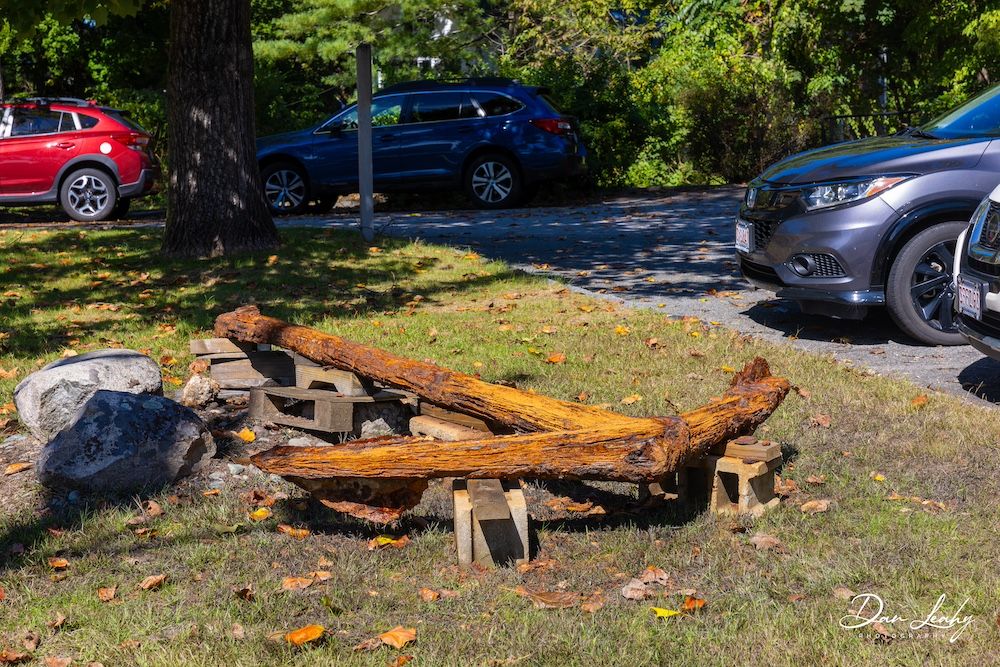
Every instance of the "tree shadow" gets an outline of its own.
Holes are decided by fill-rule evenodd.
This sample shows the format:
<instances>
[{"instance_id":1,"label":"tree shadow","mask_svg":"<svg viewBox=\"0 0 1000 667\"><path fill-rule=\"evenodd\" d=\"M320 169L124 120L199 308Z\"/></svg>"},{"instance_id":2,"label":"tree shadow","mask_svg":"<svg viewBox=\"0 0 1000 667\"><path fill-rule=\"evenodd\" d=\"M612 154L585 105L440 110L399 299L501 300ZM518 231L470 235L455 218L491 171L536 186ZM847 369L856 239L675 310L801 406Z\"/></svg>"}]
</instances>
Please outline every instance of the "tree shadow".
<instances>
[{"instance_id":1,"label":"tree shadow","mask_svg":"<svg viewBox=\"0 0 1000 667\"><path fill-rule=\"evenodd\" d=\"M1000 361L985 357L970 364L959 373L958 379L965 390L983 400L993 403L1000 404Z\"/></svg>"}]
</instances>

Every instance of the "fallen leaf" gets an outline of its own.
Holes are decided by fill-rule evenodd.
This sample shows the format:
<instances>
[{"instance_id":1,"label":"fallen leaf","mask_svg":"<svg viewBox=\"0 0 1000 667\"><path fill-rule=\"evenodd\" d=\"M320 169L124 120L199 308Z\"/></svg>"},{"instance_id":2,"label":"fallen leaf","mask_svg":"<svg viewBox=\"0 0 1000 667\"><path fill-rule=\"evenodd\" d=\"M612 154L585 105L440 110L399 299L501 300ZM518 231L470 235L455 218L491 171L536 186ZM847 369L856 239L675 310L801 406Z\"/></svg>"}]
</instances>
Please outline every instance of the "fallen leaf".
<instances>
[{"instance_id":1,"label":"fallen leaf","mask_svg":"<svg viewBox=\"0 0 1000 667\"><path fill-rule=\"evenodd\" d=\"M0 587L0 602L4 601L6 599L6 595L4 587Z\"/></svg>"},{"instance_id":2,"label":"fallen leaf","mask_svg":"<svg viewBox=\"0 0 1000 667\"><path fill-rule=\"evenodd\" d=\"M804 513L813 514L822 513L828 511L830 507L831 501L827 499L816 499L805 502L800 506L800 510Z\"/></svg>"},{"instance_id":3,"label":"fallen leaf","mask_svg":"<svg viewBox=\"0 0 1000 667\"><path fill-rule=\"evenodd\" d=\"M558 329L556 326L547 325L542 327L540 331L544 334L551 335L557 333Z\"/></svg>"},{"instance_id":4,"label":"fallen leaf","mask_svg":"<svg viewBox=\"0 0 1000 667\"><path fill-rule=\"evenodd\" d=\"M266 265L269 266L275 266L278 261L278 256L276 255L269 255L266 261Z\"/></svg>"},{"instance_id":5,"label":"fallen leaf","mask_svg":"<svg viewBox=\"0 0 1000 667\"><path fill-rule=\"evenodd\" d=\"M203 493L201 494L206 497L217 496L221 493L220 489L212 489L201 492Z\"/></svg>"},{"instance_id":6,"label":"fallen leaf","mask_svg":"<svg viewBox=\"0 0 1000 667\"><path fill-rule=\"evenodd\" d=\"M30 469L33 465L29 462L17 462L9 464L5 467L4 471L4 475L8 476L13 475L26 470Z\"/></svg>"},{"instance_id":7,"label":"fallen leaf","mask_svg":"<svg viewBox=\"0 0 1000 667\"><path fill-rule=\"evenodd\" d=\"M584 305L577 306L579 310L585 313L589 313L594 311L595 310L595 306L587 304L584 304Z\"/></svg>"},{"instance_id":8,"label":"fallen leaf","mask_svg":"<svg viewBox=\"0 0 1000 667\"><path fill-rule=\"evenodd\" d=\"M69 667L74 659L69 657L46 656L44 661L45 667Z\"/></svg>"},{"instance_id":9,"label":"fallen leaf","mask_svg":"<svg viewBox=\"0 0 1000 667\"><path fill-rule=\"evenodd\" d=\"M569 591L537 591L531 590L523 586L518 586L515 591L519 596L529 598L537 609L552 609L567 608L575 606L579 603L581 596L577 593Z\"/></svg>"},{"instance_id":10,"label":"fallen leaf","mask_svg":"<svg viewBox=\"0 0 1000 667\"><path fill-rule=\"evenodd\" d=\"M326 581L332 578L332 573L328 571L319 570L321 571L313 571L307 574L311 577L316 581Z\"/></svg>"},{"instance_id":11,"label":"fallen leaf","mask_svg":"<svg viewBox=\"0 0 1000 667\"><path fill-rule=\"evenodd\" d=\"M31 660L32 656L27 653L19 652L6 648L4 648L0 653L0 664L14 664Z\"/></svg>"},{"instance_id":12,"label":"fallen leaf","mask_svg":"<svg viewBox=\"0 0 1000 667\"><path fill-rule=\"evenodd\" d=\"M441 596L439 592L435 590L428 588L424 587L419 590L419 596L423 602L432 602L438 600Z\"/></svg>"},{"instance_id":13,"label":"fallen leaf","mask_svg":"<svg viewBox=\"0 0 1000 667\"><path fill-rule=\"evenodd\" d=\"M310 586L315 581L311 578L301 577L285 577L282 581L281 586L283 590L302 590Z\"/></svg>"},{"instance_id":14,"label":"fallen leaf","mask_svg":"<svg viewBox=\"0 0 1000 667\"><path fill-rule=\"evenodd\" d=\"M550 364L563 364L566 360L566 355L559 352L550 354L546 359L546 362Z\"/></svg>"},{"instance_id":15,"label":"fallen leaf","mask_svg":"<svg viewBox=\"0 0 1000 667\"><path fill-rule=\"evenodd\" d=\"M706 602L704 599L698 598L692 595L687 595L682 605L681 610L687 612L699 610L705 606Z\"/></svg>"},{"instance_id":16,"label":"fallen leaf","mask_svg":"<svg viewBox=\"0 0 1000 667\"><path fill-rule=\"evenodd\" d=\"M168 367L176 365L177 359L170 355L163 355L160 359L160 364Z\"/></svg>"},{"instance_id":17,"label":"fallen leaf","mask_svg":"<svg viewBox=\"0 0 1000 667\"><path fill-rule=\"evenodd\" d=\"M920 394L911 400L910 404L915 408L921 408L927 405L929 399L926 394Z\"/></svg>"},{"instance_id":18,"label":"fallen leaf","mask_svg":"<svg viewBox=\"0 0 1000 667\"><path fill-rule=\"evenodd\" d=\"M40 643L41 639L40 635L36 632L29 630L25 634L22 640L22 644L27 651L31 652L35 651Z\"/></svg>"},{"instance_id":19,"label":"fallen leaf","mask_svg":"<svg viewBox=\"0 0 1000 667\"><path fill-rule=\"evenodd\" d=\"M49 557L47 561L50 567L55 570L62 570L66 569L69 565L69 561L67 559L60 557Z\"/></svg>"},{"instance_id":20,"label":"fallen leaf","mask_svg":"<svg viewBox=\"0 0 1000 667\"><path fill-rule=\"evenodd\" d=\"M9 370L4 369L0 366L0 379L11 379L15 378L18 374L18 368L13 368Z\"/></svg>"},{"instance_id":21,"label":"fallen leaf","mask_svg":"<svg viewBox=\"0 0 1000 667\"><path fill-rule=\"evenodd\" d=\"M301 540L304 539L310 535L310 530L303 528L295 528L286 524L278 524L276 530L281 533L285 534L295 539Z\"/></svg>"},{"instance_id":22,"label":"fallen leaf","mask_svg":"<svg viewBox=\"0 0 1000 667\"><path fill-rule=\"evenodd\" d=\"M581 604L581 610L587 613L595 613L601 609L605 604L604 597L598 594L594 594L589 600L585 601Z\"/></svg>"},{"instance_id":23,"label":"fallen leaf","mask_svg":"<svg viewBox=\"0 0 1000 667\"><path fill-rule=\"evenodd\" d=\"M249 518L253 521L257 522L265 520L272 516L272 511L266 507L261 507L248 514Z\"/></svg>"},{"instance_id":24,"label":"fallen leaf","mask_svg":"<svg viewBox=\"0 0 1000 667\"><path fill-rule=\"evenodd\" d=\"M325 632L325 628L321 625L315 624L311 624L289 632L283 636L290 645L299 646L316 640L323 636Z\"/></svg>"},{"instance_id":25,"label":"fallen leaf","mask_svg":"<svg viewBox=\"0 0 1000 667\"><path fill-rule=\"evenodd\" d=\"M644 340L643 342L647 348L652 349L656 349L660 346L657 338L652 337Z\"/></svg>"},{"instance_id":26,"label":"fallen leaf","mask_svg":"<svg viewBox=\"0 0 1000 667\"><path fill-rule=\"evenodd\" d=\"M667 586L670 582L669 575L662 569L656 566L647 566L645 570L639 575L638 579L645 584L658 584L662 586Z\"/></svg>"},{"instance_id":27,"label":"fallen leaf","mask_svg":"<svg viewBox=\"0 0 1000 667\"><path fill-rule=\"evenodd\" d=\"M631 394L621 399L620 403L624 405L630 405L643 400L643 397L639 394Z\"/></svg>"},{"instance_id":28,"label":"fallen leaf","mask_svg":"<svg viewBox=\"0 0 1000 667\"><path fill-rule=\"evenodd\" d=\"M247 443L251 443L256 440L256 436L255 432L246 427L245 427L240 431L235 434L242 440Z\"/></svg>"},{"instance_id":29,"label":"fallen leaf","mask_svg":"<svg viewBox=\"0 0 1000 667\"><path fill-rule=\"evenodd\" d=\"M775 536L764 533L757 533L748 541L755 546L756 550L760 551L775 550L781 550L783 546L782 542Z\"/></svg>"},{"instance_id":30,"label":"fallen leaf","mask_svg":"<svg viewBox=\"0 0 1000 667\"><path fill-rule=\"evenodd\" d=\"M51 629L60 629L65 622L67 617L60 612L56 612L55 616L51 620L46 622L46 626Z\"/></svg>"},{"instance_id":31,"label":"fallen leaf","mask_svg":"<svg viewBox=\"0 0 1000 667\"><path fill-rule=\"evenodd\" d=\"M811 397L811 392L803 388L796 386L795 389L796 393L805 400L809 400Z\"/></svg>"},{"instance_id":32,"label":"fallen leaf","mask_svg":"<svg viewBox=\"0 0 1000 667\"><path fill-rule=\"evenodd\" d=\"M109 587L102 587L98 588L98 597L100 601L105 602L109 602L115 598L117 589L117 586L113 586Z\"/></svg>"},{"instance_id":33,"label":"fallen leaf","mask_svg":"<svg viewBox=\"0 0 1000 667\"><path fill-rule=\"evenodd\" d=\"M402 667L412 661L414 657L413 655L403 654L399 654L390 664L389 662L389 667Z\"/></svg>"},{"instance_id":34,"label":"fallen leaf","mask_svg":"<svg viewBox=\"0 0 1000 667\"><path fill-rule=\"evenodd\" d=\"M586 391L582 391L577 395L576 400L580 402L585 402L590 398L590 394Z\"/></svg>"},{"instance_id":35,"label":"fallen leaf","mask_svg":"<svg viewBox=\"0 0 1000 667\"><path fill-rule=\"evenodd\" d=\"M841 600L848 601L852 600L856 595L854 591L844 586L838 586L833 589L833 594L836 598Z\"/></svg>"},{"instance_id":36,"label":"fallen leaf","mask_svg":"<svg viewBox=\"0 0 1000 667\"><path fill-rule=\"evenodd\" d=\"M410 542L410 538L406 535L396 538L386 535L379 535L368 542L368 550L372 551L385 548L390 548L402 549Z\"/></svg>"},{"instance_id":37,"label":"fallen leaf","mask_svg":"<svg viewBox=\"0 0 1000 667\"><path fill-rule=\"evenodd\" d=\"M385 644L393 647L399 649L416 640L417 633L415 628L405 628L402 626L396 626L396 627L379 635L380 640Z\"/></svg>"},{"instance_id":38,"label":"fallen leaf","mask_svg":"<svg viewBox=\"0 0 1000 667\"><path fill-rule=\"evenodd\" d=\"M233 587L233 591L236 597L245 601L253 601L255 594L252 584L240 587Z\"/></svg>"},{"instance_id":39,"label":"fallen leaf","mask_svg":"<svg viewBox=\"0 0 1000 667\"><path fill-rule=\"evenodd\" d=\"M779 475L775 474L774 494L783 497L789 496L798 491L797 483L793 480L783 478Z\"/></svg>"},{"instance_id":40,"label":"fallen leaf","mask_svg":"<svg viewBox=\"0 0 1000 667\"><path fill-rule=\"evenodd\" d=\"M792 603L795 603L803 600L806 597L802 594L791 594L787 596L787 600Z\"/></svg>"},{"instance_id":41,"label":"fallen leaf","mask_svg":"<svg viewBox=\"0 0 1000 667\"><path fill-rule=\"evenodd\" d=\"M831 424L831 419L829 415L823 414L817 414L810 418L809 426L813 427L830 428Z\"/></svg>"},{"instance_id":42,"label":"fallen leaf","mask_svg":"<svg viewBox=\"0 0 1000 667\"><path fill-rule=\"evenodd\" d=\"M245 631L242 625L238 623L234 623L231 629L231 635L234 639L239 640L245 639Z\"/></svg>"},{"instance_id":43,"label":"fallen leaf","mask_svg":"<svg viewBox=\"0 0 1000 667\"><path fill-rule=\"evenodd\" d=\"M138 588L145 590L156 590L160 588L167 579L167 574L160 574L158 575L151 575L146 577L138 584Z\"/></svg>"},{"instance_id":44,"label":"fallen leaf","mask_svg":"<svg viewBox=\"0 0 1000 667\"><path fill-rule=\"evenodd\" d=\"M638 578L633 578L624 585L621 590L621 594L625 599L634 600L642 600L652 595L652 593L647 584Z\"/></svg>"},{"instance_id":45,"label":"fallen leaf","mask_svg":"<svg viewBox=\"0 0 1000 667\"><path fill-rule=\"evenodd\" d=\"M649 607L655 614L657 618L667 618L679 615L682 613L676 610L657 607Z\"/></svg>"},{"instance_id":46,"label":"fallen leaf","mask_svg":"<svg viewBox=\"0 0 1000 667\"><path fill-rule=\"evenodd\" d=\"M373 651L383 646L383 642L379 636L375 636L368 639L355 645L352 650L357 652L360 651Z\"/></svg>"},{"instance_id":47,"label":"fallen leaf","mask_svg":"<svg viewBox=\"0 0 1000 667\"><path fill-rule=\"evenodd\" d=\"M821 485L825 483L825 475L814 475L809 475L806 479L806 483L814 485Z\"/></svg>"},{"instance_id":48,"label":"fallen leaf","mask_svg":"<svg viewBox=\"0 0 1000 667\"><path fill-rule=\"evenodd\" d=\"M630 328L626 326L622 325L617 325L614 330L614 334L621 336L627 336L630 332Z\"/></svg>"},{"instance_id":49,"label":"fallen leaf","mask_svg":"<svg viewBox=\"0 0 1000 667\"><path fill-rule=\"evenodd\" d=\"M887 642L893 640L893 634L883 623L879 622L875 622L872 626L876 633L880 635L880 639Z\"/></svg>"}]
</instances>

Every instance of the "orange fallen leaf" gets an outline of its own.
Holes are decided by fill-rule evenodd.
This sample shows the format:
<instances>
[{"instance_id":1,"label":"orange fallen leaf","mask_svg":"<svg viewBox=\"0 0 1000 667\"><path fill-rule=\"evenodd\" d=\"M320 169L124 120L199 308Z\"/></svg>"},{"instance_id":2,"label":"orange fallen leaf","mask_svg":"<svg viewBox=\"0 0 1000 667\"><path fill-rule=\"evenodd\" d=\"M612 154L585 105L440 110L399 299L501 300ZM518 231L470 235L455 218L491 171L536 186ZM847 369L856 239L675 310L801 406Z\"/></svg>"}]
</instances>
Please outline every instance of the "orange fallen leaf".
<instances>
[{"instance_id":1,"label":"orange fallen leaf","mask_svg":"<svg viewBox=\"0 0 1000 667\"><path fill-rule=\"evenodd\" d=\"M621 399L620 403L624 405L630 405L643 400L643 397L639 394L631 394Z\"/></svg>"},{"instance_id":2,"label":"orange fallen leaf","mask_svg":"<svg viewBox=\"0 0 1000 667\"><path fill-rule=\"evenodd\" d=\"M827 499L815 499L803 503L800 507L800 511L804 513L813 514L822 513L828 511L830 507L831 501Z\"/></svg>"},{"instance_id":3,"label":"orange fallen leaf","mask_svg":"<svg viewBox=\"0 0 1000 667\"><path fill-rule=\"evenodd\" d=\"M60 612L56 612L55 616L50 620L46 622L46 626L51 629L55 629L56 630L62 627L65 622L67 617Z\"/></svg>"},{"instance_id":4,"label":"orange fallen leaf","mask_svg":"<svg viewBox=\"0 0 1000 667\"><path fill-rule=\"evenodd\" d=\"M0 379L11 379L15 378L18 374L18 368L14 367L9 370L4 369L0 366Z\"/></svg>"},{"instance_id":5,"label":"orange fallen leaf","mask_svg":"<svg viewBox=\"0 0 1000 667\"><path fill-rule=\"evenodd\" d=\"M69 667L73 660L71 657L66 657L46 656L44 661L45 667Z\"/></svg>"},{"instance_id":6,"label":"orange fallen leaf","mask_svg":"<svg viewBox=\"0 0 1000 667\"><path fill-rule=\"evenodd\" d=\"M220 489L211 489L202 492L202 495L208 497L214 496L218 496L221 492Z\"/></svg>"},{"instance_id":7,"label":"orange fallen leaf","mask_svg":"<svg viewBox=\"0 0 1000 667\"><path fill-rule=\"evenodd\" d=\"M12 402L8 402L0 406L0 415L10 414L16 411L16 405Z\"/></svg>"},{"instance_id":8,"label":"orange fallen leaf","mask_svg":"<svg viewBox=\"0 0 1000 667\"><path fill-rule=\"evenodd\" d=\"M419 590L419 595L421 599L425 602L432 602L437 600L441 597L439 592L429 588L424 587Z\"/></svg>"},{"instance_id":9,"label":"orange fallen leaf","mask_svg":"<svg viewBox=\"0 0 1000 667\"><path fill-rule=\"evenodd\" d=\"M627 336L630 332L630 328L626 326L622 325L617 325L614 330L614 334L621 336Z\"/></svg>"},{"instance_id":10,"label":"orange fallen leaf","mask_svg":"<svg viewBox=\"0 0 1000 667\"><path fill-rule=\"evenodd\" d=\"M138 588L145 590L155 590L160 588L167 579L167 574L160 574L158 575L151 575L146 577L138 584Z\"/></svg>"},{"instance_id":11,"label":"orange fallen leaf","mask_svg":"<svg viewBox=\"0 0 1000 667\"><path fill-rule=\"evenodd\" d=\"M926 394L920 394L911 400L911 406L917 408L921 408L927 405L929 399Z\"/></svg>"},{"instance_id":12,"label":"orange fallen leaf","mask_svg":"<svg viewBox=\"0 0 1000 667\"><path fill-rule=\"evenodd\" d=\"M282 590L301 590L310 586L315 581L311 578L301 577L285 577L282 581Z\"/></svg>"},{"instance_id":13,"label":"orange fallen leaf","mask_svg":"<svg viewBox=\"0 0 1000 667\"><path fill-rule=\"evenodd\" d=\"M48 564L52 569L57 570L63 570L69 567L69 561L65 558L59 557L48 557Z\"/></svg>"},{"instance_id":14,"label":"orange fallen leaf","mask_svg":"<svg viewBox=\"0 0 1000 667\"><path fill-rule=\"evenodd\" d=\"M171 355L163 355L160 359L160 364L168 367L176 365L177 359Z\"/></svg>"},{"instance_id":15,"label":"orange fallen leaf","mask_svg":"<svg viewBox=\"0 0 1000 667\"><path fill-rule=\"evenodd\" d=\"M689 612L698 610L705 606L706 602L704 599L698 598L692 595L687 595L681 607L682 611Z\"/></svg>"},{"instance_id":16,"label":"orange fallen leaf","mask_svg":"<svg viewBox=\"0 0 1000 667\"><path fill-rule=\"evenodd\" d=\"M307 574L310 577L315 581L327 581L332 577L332 573L328 571L321 570L317 571L313 571Z\"/></svg>"},{"instance_id":17,"label":"orange fallen leaf","mask_svg":"<svg viewBox=\"0 0 1000 667\"><path fill-rule=\"evenodd\" d=\"M6 476L13 475L26 470L30 469L33 465L29 462L15 462L17 463L12 463L6 466L4 470L4 475Z\"/></svg>"},{"instance_id":18,"label":"orange fallen leaf","mask_svg":"<svg viewBox=\"0 0 1000 667\"><path fill-rule=\"evenodd\" d=\"M277 255L271 255L267 258L266 262L266 266L273 266L277 263L279 259Z\"/></svg>"},{"instance_id":19,"label":"orange fallen leaf","mask_svg":"<svg viewBox=\"0 0 1000 667\"><path fill-rule=\"evenodd\" d=\"M414 656L406 654L399 654L390 664L389 662L389 667L402 667L407 664L413 660Z\"/></svg>"},{"instance_id":20,"label":"orange fallen leaf","mask_svg":"<svg viewBox=\"0 0 1000 667\"><path fill-rule=\"evenodd\" d=\"M582 391L577 395L576 400L580 402L584 402L588 400L590 398L590 394L586 391Z\"/></svg>"},{"instance_id":21,"label":"orange fallen leaf","mask_svg":"<svg viewBox=\"0 0 1000 667\"><path fill-rule=\"evenodd\" d=\"M410 538L406 535L396 538L386 535L379 535L372 539L368 543L368 550L371 551L389 547L399 549L404 548L410 542Z\"/></svg>"},{"instance_id":22,"label":"orange fallen leaf","mask_svg":"<svg viewBox=\"0 0 1000 667\"><path fill-rule=\"evenodd\" d=\"M162 515L164 512L161 505L155 501L151 500L147 500L143 505L146 515L150 517L156 517Z\"/></svg>"},{"instance_id":23,"label":"orange fallen leaf","mask_svg":"<svg viewBox=\"0 0 1000 667\"><path fill-rule=\"evenodd\" d=\"M829 415L823 414L818 414L811 417L809 425L813 427L830 428L831 424L831 419Z\"/></svg>"},{"instance_id":24,"label":"orange fallen leaf","mask_svg":"<svg viewBox=\"0 0 1000 667\"><path fill-rule=\"evenodd\" d=\"M272 511L266 507L261 507L248 514L249 518L253 521L257 522L265 520L272 516Z\"/></svg>"},{"instance_id":25,"label":"orange fallen leaf","mask_svg":"<svg viewBox=\"0 0 1000 667\"><path fill-rule=\"evenodd\" d=\"M308 529L300 528L295 528L286 524L280 524L275 528L279 532L285 534L295 539L303 540L310 535L310 531Z\"/></svg>"},{"instance_id":26,"label":"orange fallen leaf","mask_svg":"<svg viewBox=\"0 0 1000 667\"><path fill-rule=\"evenodd\" d=\"M247 443L253 443L256 439L256 433L249 428L245 427L240 431L235 434L242 440Z\"/></svg>"},{"instance_id":27,"label":"orange fallen leaf","mask_svg":"<svg viewBox=\"0 0 1000 667\"><path fill-rule=\"evenodd\" d=\"M385 644L393 647L399 649L403 648L407 644L416 640L416 628L405 628L402 626L396 626L395 628L379 635L380 640Z\"/></svg>"},{"instance_id":28,"label":"orange fallen leaf","mask_svg":"<svg viewBox=\"0 0 1000 667\"><path fill-rule=\"evenodd\" d=\"M289 632L284 637L287 642L295 646L299 646L316 640L323 636L325 632L324 626L316 624L311 624Z\"/></svg>"},{"instance_id":29,"label":"orange fallen leaf","mask_svg":"<svg viewBox=\"0 0 1000 667\"><path fill-rule=\"evenodd\" d=\"M98 589L98 597L100 601L105 602L109 602L115 598L117 589L117 586L113 586L109 587L102 587Z\"/></svg>"},{"instance_id":30,"label":"orange fallen leaf","mask_svg":"<svg viewBox=\"0 0 1000 667\"><path fill-rule=\"evenodd\" d=\"M236 597L246 601L253 601L255 593L252 585L248 585L241 587L233 587L233 591Z\"/></svg>"},{"instance_id":31,"label":"orange fallen leaf","mask_svg":"<svg viewBox=\"0 0 1000 667\"><path fill-rule=\"evenodd\" d=\"M550 354L546 359L546 362L552 364L563 364L566 360L566 354L559 352Z\"/></svg>"}]
</instances>

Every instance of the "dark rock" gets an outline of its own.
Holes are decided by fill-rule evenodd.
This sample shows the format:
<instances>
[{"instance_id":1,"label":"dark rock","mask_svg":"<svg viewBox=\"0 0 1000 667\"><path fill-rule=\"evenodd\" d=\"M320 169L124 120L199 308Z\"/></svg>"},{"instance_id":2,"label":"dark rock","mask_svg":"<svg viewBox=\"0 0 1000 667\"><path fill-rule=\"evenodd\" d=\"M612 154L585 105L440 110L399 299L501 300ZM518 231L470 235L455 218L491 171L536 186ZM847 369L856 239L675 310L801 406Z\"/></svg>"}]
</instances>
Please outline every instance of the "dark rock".
<instances>
[{"instance_id":1,"label":"dark rock","mask_svg":"<svg viewBox=\"0 0 1000 667\"><path fill-rule=\"evenodd\" d=\"M46 486L75 488L90 492L119 493L161 488L201 468L215 453L215 444L208 428L193 411L163 397L101 390L96 392L79 410L71 424L52 439L43 449L37 465L40 481Z\"/></svg>"}]
</instances>

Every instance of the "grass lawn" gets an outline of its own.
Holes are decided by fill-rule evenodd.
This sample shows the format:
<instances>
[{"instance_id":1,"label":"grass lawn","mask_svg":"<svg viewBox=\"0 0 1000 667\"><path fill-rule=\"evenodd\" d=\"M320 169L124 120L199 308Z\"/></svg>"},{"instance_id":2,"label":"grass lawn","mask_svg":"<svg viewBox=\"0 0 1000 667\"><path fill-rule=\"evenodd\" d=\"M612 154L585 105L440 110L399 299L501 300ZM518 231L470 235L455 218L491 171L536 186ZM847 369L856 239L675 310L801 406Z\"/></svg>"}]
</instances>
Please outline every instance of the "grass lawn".
<instances>
[{"instance_id":1,"label":"grass lawn","mask_svg":"<svg viewBox=\"0 0 1000 667\"><path fill-rule=\"evenodd\" d=\"M464 571L455 567L448 493L435 483L419 507L388 533L411 538L403 549L367 550L376 529L302 501L296 488L255 473L206 497L201 476L155 496L165 513L147 523L156 533L139 535L125 522L139 513L139 504L94 501L42 513L46 498L29 471L0 478L0 588L0 644L19 650L28 630L42 636L34 657L63 656L110 665L384 665L409 654L417 665L860 664L993 664L998 643L1000 563L1000 412L853 369L829 359L767 344L705 322L672 320L654 311L633 311L597 301L462 250L385 239L372 249L350 234L286 230L284 247L275 255L199 261L163 260L156 253L159 231L0 231L0 403L7 404L16 381L64 353L119 345L145 351L162 361L168 391L187 379L187 340L207 335L216 314L252 300L269 314L560 398L604 404L631 415L676 414L721 393L733 369L759 354L798 387L759 433L783 444L783 479L796 483L780 507L756 521L728 519L677 508L637 508L634 485L532 484L529 491L538 529L539 567L530 570ZM953 631L929 638L885 639L868 627L865 637L837 626L850 604L834 592L840 587L882 596L886 616L925 617L944 593L943 614L972 615L970 626L952 643ZM539 609L515 591L519 585L537 591L573 591L605 603L593 614L579 608ZM671 580L643 602L622 598L620 588L649 565L663 568ZM353 650L354 646L397 625L416 628L417 640L401 649ZM248 521L247 490L289 494L263 522ZM589 498L605 507L603 516L555 510L543 504L554 493ZM328 633L316 644L294 649L273 636L315 622ZM679 609L691 589L707 603L698 611L658 619L650 608ZM321 570L330 573L301 591L282 591L282 579ZM309 528L311 535L299 541L276 531L278 522ZM749 540L760 532L780 539L779 547L759 551ZM807 515L798 507L814 499L832 500L829 511ZM168 576L159 590L140 590L139 581L160 573ZM458 593L427 602L418 595L421 587ZM16 447L7 447L0 465L19 461ZM115 599L102 603L97 589L115 586ZM69 567L56 573L47 562L65 557ZM545 363L552 351L567 355L562 364ZM903 633L907 623L886 623L884 630ZM246 586L255 591L250 601L233 593ZM66 617L60 628L46 627L58 613Z\"/></svg>"}]
</instances>

